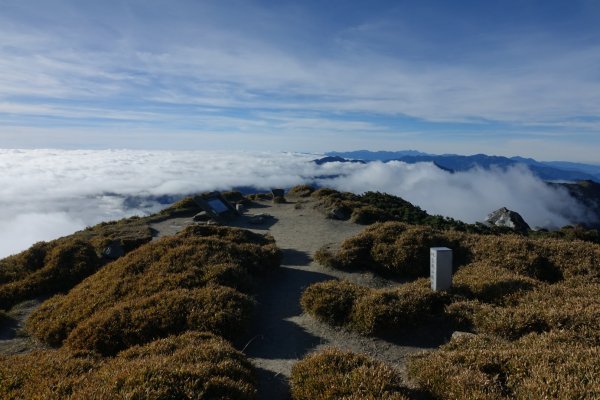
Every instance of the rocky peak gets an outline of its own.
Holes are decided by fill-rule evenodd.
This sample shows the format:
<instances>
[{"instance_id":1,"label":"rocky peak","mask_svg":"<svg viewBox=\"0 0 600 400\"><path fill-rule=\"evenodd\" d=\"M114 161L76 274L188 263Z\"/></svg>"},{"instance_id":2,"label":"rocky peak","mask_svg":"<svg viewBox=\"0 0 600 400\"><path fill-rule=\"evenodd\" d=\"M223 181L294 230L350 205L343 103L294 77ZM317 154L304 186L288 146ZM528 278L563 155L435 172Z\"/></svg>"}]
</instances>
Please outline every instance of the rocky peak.
<instances>
[{"instance_id":1,"label":"rocky peak","mask_svg":"<svg viewBox=\"0 0 600 400\"><path fill-rule=\"evenodd\" d=\"M519 232L523 232L524 233L530 230L530 226L524 220L521 215L514 211L509 210L505 207L503 207L489 214L488 215L485 221L487 224L502 227L507 227Z\"/></svg>"}]
</instances>

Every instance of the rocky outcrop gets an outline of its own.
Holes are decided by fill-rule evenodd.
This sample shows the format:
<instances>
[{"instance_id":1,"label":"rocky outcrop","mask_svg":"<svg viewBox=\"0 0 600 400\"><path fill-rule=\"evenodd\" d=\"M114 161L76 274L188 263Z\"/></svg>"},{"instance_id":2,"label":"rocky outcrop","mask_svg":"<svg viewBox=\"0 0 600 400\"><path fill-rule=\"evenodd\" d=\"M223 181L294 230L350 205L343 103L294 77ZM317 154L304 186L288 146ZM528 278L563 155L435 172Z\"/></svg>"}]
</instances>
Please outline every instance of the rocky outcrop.
<instances>
[{"instance_id":1,"label":"rocky outcrop","mask_svg":"<svg viewBox=\"0 0 600 400\"><path fill-rule=\"evenodd\" d=\"M525 233L531 229L529 225L525 221L519 213L510 210L505 207L503 207L487 215L485 222L489 225L503 227L507 227L512 229L518 232Z\"/></svg>"}]
</instances>

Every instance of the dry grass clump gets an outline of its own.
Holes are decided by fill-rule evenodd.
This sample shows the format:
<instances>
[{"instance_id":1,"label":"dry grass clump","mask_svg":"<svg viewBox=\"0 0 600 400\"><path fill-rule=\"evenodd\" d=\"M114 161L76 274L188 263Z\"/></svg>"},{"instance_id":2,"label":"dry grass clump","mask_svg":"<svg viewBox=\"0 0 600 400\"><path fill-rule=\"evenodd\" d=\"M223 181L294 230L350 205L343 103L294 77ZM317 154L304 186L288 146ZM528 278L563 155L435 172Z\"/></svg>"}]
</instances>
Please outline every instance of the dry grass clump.
<instances>
[{"instance_id":1,"label":"dry grass clump","mask_svg":"<svg viewBox=\"0 0 600 400\"><path fill-rule=\"evenodd\" d=\"M255 201L269 201L273 200L273 195L270 193L256 193L254 194L250 194L246 197L250 200Z\"/></svg>"},{"instance_id":2,"label":"dry grass clump","mask_svg":"<svg viewBox=\"0 0 600 400\"><path fill-rule=\"evenodd\" d=\"M492 337L481 336L460 338L451 342L437 351L421 355L412 359L408 367L409 376L419 385L432 393L435 398L444 399L595 399L600 397L600 364L598 360L600 348L575 344L563 341L562 335L531 335L515 342L509 342Z\"/></svg>"},{"instance_id":3,"label":"dry grass clump","mask_svg":"<svg viewBox=\"0 0 600 400\"><path fill-rule=\"evenodd\" d=\"M152 240L152 233L148 225L139 218L134 217L113 222L103 223L65 237L48 242L38 242L23 252L0 260L0 308L8 308L22 301L41 296L45 296L68 290L86 277L92 274L107 261L102 255L104 248L110 244L120 246L124 254Z\"/></svg>"},{"instance_id":4,"label":"dry grass clump","mask_svg":"<svg viewBox=\"0 0 600 400\"><path fill-rule=\"evenodd\" d=\"M579 241L568 241L557 239L534 239L512 234L502 235L489 235L473 234L448 230L444 231L424 226L407 225L399 222L386 222L372 225L357 235L344 241L335 254L323 249L317 253L317 260L329 266L344 269L369 269L402 278L424 276L429 275L429 247L446 246L452 248L455 267L473 262L481 262L511 271L522 276L548 282L553 282L585 276L596 281L600 281L600 245Z\"/></svg>"},{"instance_id":5,"label":"dry grass clump","mask_svg":"<svg viewBox=\"0 0 600 400\"><path fill-rule=\"evenodd\" d=\"M120 303L108 309L98 311L78 325L69 335L65 341L66 346L74 349L91 350L104 355L113 355L132 346L149 342L158 338L190 330L211 332L232 340L243 333L249 321L253 307L253 301L247 296L233 289L220 286L210 286L197 289L179 289L159 293L148 297Z\"/></svg>"},{"instance_id":6,"label":"dry grass clump","mask_svg":"<svg viewBox=\"0 0 600 400\"><path fill-rule=\"evenodd\" d=\"M210 333L190 333L174 336L131 348L118 354L115 358L102 358L93 353L79 351L73 352L66 349L37 351L24 355L0 358L0 398L7 399L110 399L116 398L129 399L230 399L243 400L256 398L256 388L251 365L245 357L224 340Z\"/></svg>"},{"instance_id":7,"label":"dry grass clump","mask_svg":"<svg viewBox=\"0 0 600 400\"><path fill-rule=\"evenodd\" d=\"M171 218L180 217L192 216L201 211L203 209L195 202L193 197L185 197L177 202L155 214L147 218L152 222L157 222Z\"/></svg>"},{"instance_id":8,"label":"dry grass clump","mask_svg":"<svg viewBox=\"0 0 600 400\"><path fill-rule=\"evenodd\" d=\"M237 229L219 227L193 226L186 229L176 236L161 239L150 243L109 264L74 288L66 295L55 296L42 304L28 319L26 329L38 339L53 346L58 346L68 337L72 330L99 312L104 312L122 303L162 294L178 289L191 289L203 287L210 283L226 284L230 281L234 287L245 286L248 282L235 282L235 278L262 273L278 266L280 261L280 252L275 245L272 238ZM241 270L247 273L237 273Z\"/></svg>"},{"instance_id":9,"label":"dry grass clump","mask_svg":"<svg viewBox=\"0 0 600 400\"><path fill-rule=\"evenodd\" d=\"M366 335L381 335L402 330L408 327L417 326L428 321L433 317L443 315L445 305L449 300L446 294L432 291L429 287L427 280L421 279L398 287L394 289L372 289L364 287L345 281L329 281L311 285L304 292L301 299L303 310L321 321L334 325L343 325Z\"/></svg>"},{"instance_id":10,"label":"dry grass clump","mask_svg":"<svg viewBox=\"0 0 600 400\"><path fill-rule=\"evenodd\" d=\"M153 234L146 218L133 217L115 221L105 222L75 233L72 237L88 240L96 248L97 253L101 253L108 244L118 243L122 248L125 254L144 244L152 240Z\"/></svg>"},{"instance_id":11,"label":"dry grass clump","mask_svg":"<svg viewBox=\"0 0 600 400\"><path fill-rule=\"evenodd\" d=\"M315 188L309 185L298 185L293 187L288 191L288 195L299 197L310 197L311 195L315 190Z\"/></svg>"},{"instance_id":12,"label":"dry grass clump","mask_svg":"<svg viewBox=\"0 0 600 400\"><path fill-rule=\"evenodd\" d=\"M430 247L439 246L448 246L456 250L455 258L459 261L461 249L459 239L459 234L452 232L443 232L423 226L416 226L395 222L386 222L368 227L362 232L355 236L344 241L336 254L329 253L324 249L316 253L317 260L329 266L344 269L371 269L382 273L404 278L425 276L429 275L429 257Z\"/></svg>"},{"instance_id":13,"label":"dry grass clump","mask_svg":"<svg viewBox=\"0 0 600 400\"><path fill-rule=\"evenodd\" d=\"M396 400L402 400L410 398L405 394L408 390L400 385L401 377L397 371L385 364L364 355L353 353L331 348L308 356L296 363L292 369L290 380L293 400L331 400L335 399Z\"/></svg>"},{"instance_id":14,"label":"dry grass clump","mask_svg":"<svg viewBox=\"0 0 600 400\"><path fill-rule=\"evenodd\" d=\"M367 294L356 301L352 315L351 328L363 334L372 335L385 335L423 324L434 318L443 316L445 304L449 302L448 296L442 292L434 292L430 289L428 280L421 279L416 281L402 285L394 289L381 289L369 290Z\"/></svg>"},{"instance_id":15,"label":"dry grass clump","mask_svg":"<svg viewBox=\"0 0 600 400\"><path fill-rule=\"evenodd\" d=\"M492 334L511 339L515 339L532 332L545 332L559 330L567 330L576 334L583 340L600 346L600 295L600 284L594 283L573 285L565 284L544 285L535 290L524 293L516 304L503 307L483 304L476 304L469 308L463 306L462 312L454 310L457 314L470 321L477 332Z\"/></svg>"},{"instance_id":16,"label":"dry grass clump","mask_svg":"<svg viewBox=\"0 0 600 400\"><path fill-rule=\"evenodd\" d=\"M490 263L480 261L463 266L454 274L453 279L452 292L458 294L465 296L466 298L479 300L483 302L501 304L505 302L515 301L517 297L525 292L530 291L541 286L541 282L535 279L520 275L504 268L499 267Z\"/></svg>"},{"instance_id":17,"label":"dry grass clump","mask_svg":"<svg viewBox=\"0 0 600 400\"><path fill-rule=\"evenodd\" d=\"M94 273L101 266L101 261L92 245L86 241L75 239L54 241L50 244L40 243L34 245L32 251L26 251L8 260L14 266L18 263L24 263L14 268L23 268L22 278L0 285L0 308L7 309L21 301L62 291L66 291L86 277Z\"/></svg>"},{"instance_id":18,"label":"dry grass clump","mask_svg":"<svg viewBox=\"0 0 600 400\"><path fill-rule=\"evenodd\" d=\"M357 285L347 281L341 281L332 280L324 282L318 283L309 286L303 293L301 299L301 305L304 311L312 315L319 320L334 325L345 325L350 323L355 303L358 299L364 296L369 292L368 288Z\"/></svg>"}]
</instances>

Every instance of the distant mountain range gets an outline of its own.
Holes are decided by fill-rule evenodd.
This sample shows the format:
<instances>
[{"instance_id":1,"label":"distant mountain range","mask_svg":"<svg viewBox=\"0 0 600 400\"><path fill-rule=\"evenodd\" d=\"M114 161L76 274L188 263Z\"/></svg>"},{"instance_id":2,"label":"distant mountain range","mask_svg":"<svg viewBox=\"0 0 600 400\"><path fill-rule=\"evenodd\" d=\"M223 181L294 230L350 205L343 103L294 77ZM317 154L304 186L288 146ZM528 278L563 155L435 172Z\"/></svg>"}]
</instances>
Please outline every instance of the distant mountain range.
<instances>
[{"instance_id":1,"label":"distant mountain range","mask_svg":"<svg viewBox=\"0 0 600 400\"><path fill-rule=\"evenodd\" d=\"M557 161L544 162L535 160L531 158L492 156L480 154L466 156L462 155L449 154L437 155L424 153L413 150L392 152L388 151L379 151L375 152L364 150L345 152L332 152L326 153L326 158L314 161L320 163L338 161L354 161L359 160L367 162L374 161L389 161L396 160L412 164L420 162L433 162L440 168L452 172L465 171L477 167L485 169L496 168L505 168L521 164L527 165L533 173L540 178L547 181L564 181L575 182L585 180L594 181L600 184L600 165L596 165Z\"/></svg>"}]
</instances>

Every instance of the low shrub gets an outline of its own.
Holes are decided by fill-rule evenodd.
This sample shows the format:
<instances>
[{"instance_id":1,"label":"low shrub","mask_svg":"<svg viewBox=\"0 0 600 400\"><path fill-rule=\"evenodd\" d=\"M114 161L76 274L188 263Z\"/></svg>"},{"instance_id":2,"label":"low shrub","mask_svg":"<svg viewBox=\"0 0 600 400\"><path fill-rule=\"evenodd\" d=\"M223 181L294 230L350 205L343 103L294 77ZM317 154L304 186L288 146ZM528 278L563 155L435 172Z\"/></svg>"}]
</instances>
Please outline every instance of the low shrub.
<instances>
[{"instance_id":1,"label":"low shrub","mask_svg":"<svg viewBox=\"0 0 600 400\"><path fill-rule=\"evenodd\" d=\"M452 292L458 294L462 295L469 299L476 299L484 302L501 304L507 301L515 301L519 295L538 287L542 284L537 280L517 274L506 269L491 265L486 262L476 262L462 267L454 274L453 279Z\"/></svg>"},{"instance_id":2,"label":"low shrub","mask_svg":"<svg viewBox=\"0 0 600 400\"><path fill-rule=\"evenodd\" d=\"M185 197L168 207L147 218L152 222L157 222L171 218L180 217L192 216L203 210L195 201L193 197Z\"/></svg>"},{"instance_id":3,"label":"low shrub","mask_svg":"<svg viewBox=\"0 0 600 400\"><path fill-rule=\"evenodd\" d=\"M72 349L91 350L104 355L113 355L134 345L146 343L159 338L191 330L212 332L229 339L237 338L245 329L252 313L253 301L247 296L240 293L233 289L219 286L211 286L192 290L178 289L120 303L108 309L96 312L73 329L64 344Z\"/></svg>"},{"instance_id":4,"label":"low shrub","mask_svg":"<svg viewBox=\"0 0 600 400\"><path fill-rule=\"evenodd\" d=\"M430 247L447 246L455 249L455 264L459 263L463 257L461 253L460 238L459 234L445 233L421 226L413 226L395 222L387 222L369 227L357 235L344 241L334 257L328 257L328 265L343 269L369 269L401 278L427 276L429 275L429 267Z\"/></svg>"},{"instance_id":5,"label":"low shrub","mask_svg":"<svg viewBox=\"0 0 600 400\"><path fill-rule=\"evenodd\" d=\"M136 217L107 222L103 222L97 225L75 233L70 236L80 239L89 241L95 248L97 253L101 254L108 245L117 243L123 250L125 254L151 241L153 237L153 233L148 221L151 217L144 218Z\"/></svg>"},{"instance_id":6,"label":"low shrub","mask_svg":"<svg viewBox=\"0 0 600 400\"><path fill-rule=\"evenodd\" d=\"M74 400L123 398L132 399L230 399L243 400L256 398L256 386L251 364L242 353L235 350L228 342L212 334L191 332L155 341L145 345L132 347L113 358L102 358L92 352L78 351L74 352L66 349L37 351L23 355L0 358L0 397L4 399L70 399Z\"/></svg>"},{"instance_id":7,"label":"low shrub","mask_svg":"<svg viewBox=\"0 0 600 400\"><path fill-rule=\"evenodd\" d=\"M330 266L343 269L369 269L401 278L425 276L429 275L429 247L445 246L453 249L454 268L474 262L480 262L510 271L521 276L548 282L556 282L566 279L574 279L582 276L600 282L600 245L579 241L568 241L557 239L534 239L512 234L494 236L467 233L448 230L442 231L429 227L410 225L397 222L386 222L372 225L359 234L344 241L337 252L329 254L323 252L322 258Z\"/></svg>"},{"instance_id":8,"label":"low shrub","mask_svg":"<svg viewBox=\"0 0 600 400\"><path fill-rule=\"evenodd\" d=\"M355 223L364 225L368 225L372 224L376 222L382 222L390 220L391 218L387 212L385 212L378 208L371 206L362 206L354 208L351 212L351 221Z\"/></svg>"},{"instance_id":9,"label":"low shrub","mask_svg":"<svg viewBox=\"0 0 600 400\"><path fill-rule=\"evenodd\" d=\"M308 356L298 362L293 366L290 379L292 396L293 400L331 400L335 399L396 400L408 399L407 389L399 384L402 380L399 373L390 366L366 356L331 348Z\"/></svg>"},{"instance_id":10,"label":"low shrub","mask_svg":"<svg viewBox=\"0 0 600 400\"><path fill-rule=\"evenodd\" d=\"M33 245L27 250L0 260L0 285L16 281L22 279L27 275L42 268L44 265L44 260L49 248L53 246L46 242L38 242Z\"/></svg>"},{"instance_id":11,"label":"low shrub","mask_svg":"<svg viewBox=\"0 0 600 400\"><path fill-rule=\"evenodd\" d=\"M426 323L433 318L442 317L444 313L444 305L450 301L446 293L432 291L427 280L421 279L416 281L402 285L394 289L372 289L365 295L356 300L352 315L351 328L363 334L372 335L383 335L400 331Z\"/></svg>"},{"instance_id":12,"label":"low shrub","mask_svg":"<svg viewBox=\"0 0 600 400\"><path fill-rule=\"evenodd\" d=\"M334 268L342 268L338 265L335 265L336 259L335 255L328 246L324 246L316 251L313 257L315 261L324 266Z\"/></svg>"},{"instance_id":13,"label":"low shrub","mask_svg":"<svg viewBox=\"0 0 600 400\"><path fill-rule=\"evenodd\" d=\"M269 201L273 200L273 195L270 193L254 193L256 194L251 194L247 196L248 199L254 201Z\"/></svg>"},{"instance_id":14,"label":"low shrub","mask_svg":"<svg viewBox=\"0 0 600 400\"><path fill-rule=\"evenodd\" d=\"M372 289L364 287L345 281L328 281L311 285L304 292L301 299L301 304L305 312L324 322L334 325L343 325L366 335L380 335L400 331L406 328L420 325L435 317L443 316L445 304L449 302L449 298L447 294L439 292L433 292L429 287L427 280L423 279L402 285L394 289Z\"/></svg>"},{"instance_id":15,"label":"low shrub","mask_svg":"<svg viewBox=\"0 0 600 400\"><path fill-rule=\"evenodd\" d=\"M50 245L43 246L46 253L41 257L42 251L39 245L34 246L35 257L22 257L28 260L34 260L36 264L25 267L31 271L18 280L0 285L0 307L6 309L22 301L36 297L68 290L86 277L94 273L101 266L101 261L92 245L86 241L75 239L58 241ZM39 264L42 258L41 267Z\"/></svg>"},{"instance_id":16,"label":"low shrub","mask_svg":"<svg viewBox=\"0 0 600 400\"><path fill-rule=\"evenodd\" d=\"M315 188L309 185L298 185L293 187L288 191L288 195L292 196L301 197L309 197L315 190Z\"/></svg>"},{"instance_id":17,"label":"low shrub","mask_svg":"<svg viewBox=\"0 0 600 400\"><path fill-rule=\"evenodd\" d=\"M210 283L230 284L234 287L245 287L249 282L236 282L234 278L247 279L248 275L261 274L279 266L281 255L272 238L234 228L191 226L176 236L163 238L152 242L107 265L95 274L82 282L66 295L53 297L42 304L27 320L26 329L39 340L53 346L59 346L75 327L91 317L97 312L109 309L121 303L156 295L178 289L192 289L205 286ZM217 270L228 264L221 276ZM234 272L243 270L247 274Z\"/></svg>"},{"instance_id":18,"label":"low shrub","mask_svg":"<svg viewBox=\"0 0 600 400\"><path fill-rule=\"evenodd\" d=\"M301 305L304 311L312 315L319 320L334 325L346 325L351 321L353 308L356 301L369 292L368 288L353 284L347 281L341 281L331 280L325 282L317 283L310 286L303 292L301 299Z\"/></svg>"},{"instance_id":19,"label":"low shrub","mask_svg":"<svg viewBox=\"0 0 600 400\"><path fill-rule=\"evenodd\" d=\"M237 203L245 205L249 205L249 201L241 192L237 191L227 191L225 192L220 192L223 197L223 198L232 203Z\"/></svg>"},{"instance_id":20,"label":"low shrub","mask_svg":"<svg viewBox=\"0 0 600 400\"><path fill-rule=\"evenodd\" d=\"M600 365L597 361L600 354L600 348L564 343L560 336L554 338L547 335L531 335L515 342L509 342L492 337L479 335L474 337L464 337L452 341L437 351L414 357L408 364L408 374L415 383L431 392L434 397L440 399L540 399L545 398L568 399L592 399L600 397Z\"/></svg>"},{"instance_id":21,"label":"low shrub","mask_svg":"<svg viewBox=\"0 0 600 400\"><path fill-rule=\"evenodd\" d=\"M545 285L522 295L517 304L503 307L486 305L477 308L471 317L474 328L479 332L492 334L511 339L515 339L532 332L545 332L557 330L567 330L576 334L587 341L600 346L600 299L598 295L600 291L600 284L596 283L580 284L576 285L565 283L563 284Z\"/></svg>"}]
</instances>

